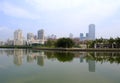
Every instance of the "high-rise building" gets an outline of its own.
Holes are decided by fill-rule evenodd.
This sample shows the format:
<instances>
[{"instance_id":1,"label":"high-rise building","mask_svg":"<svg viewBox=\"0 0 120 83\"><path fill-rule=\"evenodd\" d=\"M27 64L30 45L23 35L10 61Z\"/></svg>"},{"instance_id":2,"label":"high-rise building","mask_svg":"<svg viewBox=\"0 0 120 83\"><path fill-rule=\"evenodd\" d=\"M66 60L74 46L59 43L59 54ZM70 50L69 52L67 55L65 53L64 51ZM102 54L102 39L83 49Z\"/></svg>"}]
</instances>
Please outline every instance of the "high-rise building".
<instances>
[{"instance_id":1,"label":"high-rise building","mask_svg":"<svg viewBox=\"0 0 120 83\"><path fill-rule=\"evenodd\" d=\"M14 45L23 45L24 44L23 39L23 35L22 30L19 29L15 31L14 34Z\"/></svg>"},{"instance_id":2,"label":"high-rise building","mask_svg":"<svg viewBox=\"0 0 120 83\"><path fill-rule=\"evenodd\" d=\"M27 33L27 40L35 39L34 38L34 34L32 33Z\"/></svg>"},{"instance_id":3,"label":"high-rise building","mask_svg":"<svg viewBox=\"0 0 120 83\"><path fill-rule=\"evenodd\" d=\"M94 24L90 24L89 26L89 30L88 39L91 40L95 40L95 25Z\"/></svg>"},{"instance_id":4,"label":"high-rise building","mask_svg":"<svg viewBox=\"0 0 120 83\"><path fill-rule=\"evenodd\" d=\"M42 29L38 31L38 39L40 40L44 40L44 30Z\"/></svg>"},{"instance_id":5,"label":"high-rise building","mask_svg":"<svg viewBox=\"0 0 120 83\"><path fill-rule=\"evenodd\" d=\"M83 37L84 37L83 33L80 33L80 40L83 41Z\"/></svg>"}]
</instances>

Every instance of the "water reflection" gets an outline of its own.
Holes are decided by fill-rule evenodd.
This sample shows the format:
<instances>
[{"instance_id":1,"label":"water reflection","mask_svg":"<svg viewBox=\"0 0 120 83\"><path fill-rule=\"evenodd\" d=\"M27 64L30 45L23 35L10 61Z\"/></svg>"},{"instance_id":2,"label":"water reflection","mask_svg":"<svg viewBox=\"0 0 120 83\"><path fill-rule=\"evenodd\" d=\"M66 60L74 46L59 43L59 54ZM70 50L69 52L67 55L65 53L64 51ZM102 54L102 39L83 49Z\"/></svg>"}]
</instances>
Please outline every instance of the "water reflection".
<instances>
[{"instance_id":1,"label":"water reflection","mask_svg":"<svg viewBox=\"0 0 120 83\"><path fill-rule=\"evenodd\" d=\"M88 71L91 72L95 72L96 70L95 71L96 67L96 63L99 62L102 64L105 64L103 63L107 62L112 64L115 63L119 64L120 62L120 52L57 52L51 51L53 52L49 51L38 51L36 52L31 50L15 49L9 50L5 49L7 50L0 50L0 55L14 56L13 57L13 63L17 66L21 66L21 65L26 62L22 62L25 61L28 63L32 63L36 62L38 66L44 66L46 61L45 60L45 59L53 61L58 61L63 63L68 62L70 62L76 59L79 59L80 62L78 63L87 63L88 65Z\"/></svg>"},{"instance_id":2,"label":"water reflection","mask_svg":"<svg viewBox=\"0 0 120 83\"><path fill-rule=\"evenodd\" d=\"M89 72L95 72L95 60L89 60L88 63L89 68Z\"/></svg>"},{"instance_id":3,"label":"water reflection","mask_svg":"<svg viewBox=\"0 0 120 83\"><path fill-rule=\"evenodd\" d=\"M20 66L18 65L22 65L22 63L23 51L22 49L18 50L15 49L14 52L14 57L13 55L14 61L13 60L14 64Z\"/></svg>"},{"instance_id":4,"label":"water reflection","mask_svg":"<svg viewBox=\"0 0 120 83\"><path fill-rule=\"evenodd\" d=\"M37 57L37 64L41 66L44 66L44 55L45 57L44 52L40 52L38 56Z\"/></svg>"}]
</instances>

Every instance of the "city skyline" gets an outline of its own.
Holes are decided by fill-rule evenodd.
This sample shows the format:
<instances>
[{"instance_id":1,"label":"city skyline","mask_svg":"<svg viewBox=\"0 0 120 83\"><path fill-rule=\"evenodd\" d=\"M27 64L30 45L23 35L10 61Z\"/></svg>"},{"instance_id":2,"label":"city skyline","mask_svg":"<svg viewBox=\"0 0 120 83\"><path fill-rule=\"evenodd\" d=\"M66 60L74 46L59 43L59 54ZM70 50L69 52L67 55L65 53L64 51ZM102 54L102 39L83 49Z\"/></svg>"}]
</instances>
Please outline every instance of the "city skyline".
<instances>
[{"instance_id":1,"label":"city skyline","mask_svg":"<svg viewBox=\"0 0 120 83\"><path fill-rule=\"evenodd\" d=\"M119 29L120 31L120 15L119 17L120 11L120 1L118 0L115 1L111 0L103 0L105 1L97 0L72 0L27 0L22 0L18 1L14 0L1 0L0 3L0 40L7 40L8 38L13 39L13 32L19 28L24 31L24 34L22 35L26 36L28 32L30 32L34 34L38 34L37 33L36 31L40 29L44 29L45 31L46 36L53 34L57 35L57 37L69 37L69 33L72 33L74 37L79 37L80 32L87 32L88 30L88 25L91 24L95 24L96 26L96 38L101 38L99 37L108 38L112 37L115 38L120 36Z\"/></svg>"},{"instance_id":2,"label":"city skyline","mask_svg":"<svg viewBox=\"0 0 120 83\"><path fill-rule=\"evenodd\" d=\"M88 31L84 37L84 33L80 33L80 39L81 41L88 40L95 40L96 39L96 35L95 24L89 24L88 29Z\"/></svg>"}]
</instances>

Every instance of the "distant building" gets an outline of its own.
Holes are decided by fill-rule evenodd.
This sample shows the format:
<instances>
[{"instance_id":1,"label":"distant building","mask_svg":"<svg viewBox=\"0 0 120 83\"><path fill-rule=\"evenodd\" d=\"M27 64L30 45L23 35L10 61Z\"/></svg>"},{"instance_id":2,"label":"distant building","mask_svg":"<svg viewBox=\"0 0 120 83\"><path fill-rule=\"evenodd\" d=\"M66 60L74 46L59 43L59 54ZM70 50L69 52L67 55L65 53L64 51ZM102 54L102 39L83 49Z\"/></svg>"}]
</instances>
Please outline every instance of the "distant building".
<instances>
[{"instance_id":1,"label":"distant building","mask_svg":"<svg viewBox=\"0 0 120 83\"><path fill-rule=\"evenodd\" d=\"M0 42L0 46L6 45L5 44L5 42L1 41Z\"/></svg>"},{"instance_id":2,"label":"distant building","mask_svg":"<svg viewBox=\"0 0 120 83\"><path fill-rule=\"evenodd\" d=\"M55 40L57 38L56 35L52 34L53 35L50 35L46 38L49 39Z\"/></svg>"},{"instance_id":3,"label":"distant building","mask_svg":"<svg viewBox=\"0 0 120 83\"><path fill-rule=\"evenodd\" d=\"M89 32L85 34L87 35L85 37L83 33L80 33L80 41L91 40L95 40L95 25L94 24L90 24L89 27Z\"/></svg>"},{"instance_id":4,"label":"distant building","mask_svg":"<svg viewBox=\"0 0 120 83\"><path fill-rule=\"evenodd\" d=\"M88 37L89 35L89 40L95 40L95 25L94 24L90 24L89 27L89 34Z\"/></svg>"},{"instance_id":5,"label":"distant building","mask_svg":"<svg viewBox=\"0 0 120 83\"><path fill-rule=\"evenodd\" d=\"M14 41L9 39L8 39L6 43L8 45L14 45Z\"/></svg>"},{"instance_id":6,"label":"distant building","mask_svg":"<svg viewBox=\"0 0 120 83\"><path fill-rule=\"evenodd\" d=\"M80 41L83 41L84 40L84 36L83 33L80 33Z\"/></svg>"},{"instance_id":7,"label":"distant building","mask_svg":"<svg viewBox=\"0 0 120 83\"><path fill-rule=\"evenodd\" d=\"M89 33L86 33L86 40L90 39L89 38Z\"/></svg>"},{"instance_id":8,"label":"distant building","mask_svg":"<svg viewBox=\"0 0 120 83\"><path fill-rule=\"evenodd\" d=\"M80 41L84 41L87 40L87 39L82 32L81 34L80 32Z\"/></svg>"},{"instance_id":9,"label":"distant building","mask_svg":"<svg viewBox=\"0 0 120 83\"><path fill-rule=\"evenodd\" d=\"M38 31L38 39L40 43L41 41L41 44L44 44L45 39L44 36L44 30L42 29Z\"/></svg>"},{"instance_id":10,"label":"distant building","mask_svg":"<svg viewBox=\"0 0 120 83\"><path fill-rule=\"evenodd\" d=\"M32 33L27 33L27 40L31 40L34 39L34 34Z\"/></svg>"},{"instance_id":11,"label":"distant building","mask_svg":"<svg viewBox=\"0 0 120 83\"><path fill-rule=\"evenodd\" d=\"M42 29L38 31L38 39L40 40L44 40L44 30Z\"/></svg>"},{"instance_id":12,"label":"distant building","mask_svg":"<svg viewBox=\"0 0 120 83\"><path fill-rule=\"evenodd\" d=\"M23 39L23 35L22 30L19 29L15 31L14 34L14 45L23 45L24 44Z\"/></svg>"}]
</instances>

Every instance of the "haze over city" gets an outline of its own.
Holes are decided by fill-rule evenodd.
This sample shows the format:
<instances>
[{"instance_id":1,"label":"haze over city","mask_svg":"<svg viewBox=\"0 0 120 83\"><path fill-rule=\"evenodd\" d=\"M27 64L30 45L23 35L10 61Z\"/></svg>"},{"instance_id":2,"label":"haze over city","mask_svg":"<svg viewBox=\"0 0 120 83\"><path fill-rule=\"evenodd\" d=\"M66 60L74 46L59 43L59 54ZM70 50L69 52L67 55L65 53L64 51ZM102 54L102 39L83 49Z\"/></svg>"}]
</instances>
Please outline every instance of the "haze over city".
<instances>
[{"instance_id":1,"label":"haze over city","mask_svg":"<svg viewBox=\"0 0 120 83\"><path fill-rule=\"evenodd\" d=\"M40 29L44 29L46 37L47 36L53 34L57 35L57 37L68 37L70 32L71 33L72 33L74 37L79 37L80 35L80 33L84 33L88 32L88 28L89 24L95 24L96 32L96 38L100 38L101 37L106 38L113 37L115 38L120 36L120 32L119 34L120 28L120 0L16 0L0 0L0 40L4 40L9 39L7 38L13 39L13 34L15 30L20 29L23 31L25 37L28 32L33 32L31 33L37 34L37 31Z\"/></svg>"}]
</instances>

